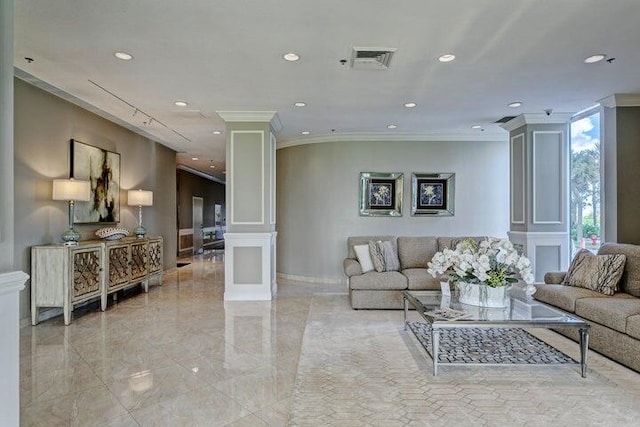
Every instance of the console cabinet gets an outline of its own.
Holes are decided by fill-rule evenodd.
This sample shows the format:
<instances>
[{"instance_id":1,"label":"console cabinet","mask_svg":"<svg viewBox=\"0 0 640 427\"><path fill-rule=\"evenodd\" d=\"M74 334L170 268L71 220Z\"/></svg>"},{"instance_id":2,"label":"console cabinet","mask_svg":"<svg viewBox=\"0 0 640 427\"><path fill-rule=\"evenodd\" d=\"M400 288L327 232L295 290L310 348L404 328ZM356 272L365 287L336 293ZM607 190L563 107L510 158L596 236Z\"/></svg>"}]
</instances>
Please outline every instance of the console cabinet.
<instances>
[{"instance_id":1,"label":"console cabinet","mask_svg":"<svg viewBox=\"0 0 640 427\"><path fill-rule=\"evenodd\" d=\"M101 310L105 310L107 306L107 295L140 282L147 293L150 279L157 277L162 285L163 263L163 237L143 238L128 238L112 241L93 241L81 242L76 246L50 245L32 247L31 272L31 313L33 326L39 322L39 307L62 307L65 325L69 325L74 305L99 297L101 301Z\"/></svg>"}]
</instances>

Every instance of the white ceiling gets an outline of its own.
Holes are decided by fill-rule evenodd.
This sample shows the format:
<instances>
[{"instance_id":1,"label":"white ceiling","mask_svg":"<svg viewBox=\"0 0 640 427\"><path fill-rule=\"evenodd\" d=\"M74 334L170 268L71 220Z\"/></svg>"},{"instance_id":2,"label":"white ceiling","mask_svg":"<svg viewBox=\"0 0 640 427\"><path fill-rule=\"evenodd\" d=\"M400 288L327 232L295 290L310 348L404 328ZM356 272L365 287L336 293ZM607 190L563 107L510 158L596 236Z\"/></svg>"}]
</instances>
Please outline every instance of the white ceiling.
<instances>
[{"instance_id":1,"label":"white ceiling","mask_svg":"<svg viewBox=\"0 0 640 427\"><path fill-rule=\"evenodd\" d=\"M276 135L279 143L336 135L367 135L374 137L505 139L507 134L492 122L504 116L523 113L562 112L577 112L614 93L640 93L640 0L404 0L400 1L306 0L139 0L15 0L15 67L57 88L179 151L178 162L209 173L223 171L225 134L214 136L212 130L225 128L215 111L277 111L283 126ZM353 70L338 61L350 58L353 46L398 48L388 71ZM585 65L583 58L601 52L616 60ZM296 51L302 59L294 64L283 61L283 53ZM123 50L135 56L131 61L119 61L112 54ZM456 61L444 64L436 59L446 53L456 54ZM522 100L523 106L515 110L506 104ZM412 110L402 107L408 100L418 103ZM173 103L183 99L190 104L182 109ZM473 124L483 124L484 131L470 129ZM304 108L293 107L295 101L307 102ZM399 127L393 130L386 129L391 122Z\"/></svg>"}]
</instances>

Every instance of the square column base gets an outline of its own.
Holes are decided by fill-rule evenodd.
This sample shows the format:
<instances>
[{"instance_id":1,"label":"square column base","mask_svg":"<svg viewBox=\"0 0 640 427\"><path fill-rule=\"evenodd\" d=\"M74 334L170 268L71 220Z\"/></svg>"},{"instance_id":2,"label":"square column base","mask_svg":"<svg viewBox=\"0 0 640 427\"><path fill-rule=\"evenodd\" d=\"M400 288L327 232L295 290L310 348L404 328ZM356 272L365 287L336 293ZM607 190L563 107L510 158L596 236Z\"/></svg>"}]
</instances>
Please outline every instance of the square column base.
<instances>
[{"instance_id":1,"label":"square column base","mask_svg":"<svg viewBox=\"0 0 640 427\"><path fill-rule=\"evenodd\" d=\"M225 233L225 284L224 301L270 301L277 293L276 270L276 232L267 232L265 233Z\"/></svg>"},{"instance_id":2,"label":"square column base","mask_svg":"<svg viewBox=\"0 0 640 427\"><path fill-rule=\"evenodd\" d=\"M535 282L544 282L544 273L552 271L567 271L569 263L569 233L565 232L532 232L508 231L509 239L519 252L522 252L532 262L532 270L534 274Z\"/></svg>"}]
</instances>

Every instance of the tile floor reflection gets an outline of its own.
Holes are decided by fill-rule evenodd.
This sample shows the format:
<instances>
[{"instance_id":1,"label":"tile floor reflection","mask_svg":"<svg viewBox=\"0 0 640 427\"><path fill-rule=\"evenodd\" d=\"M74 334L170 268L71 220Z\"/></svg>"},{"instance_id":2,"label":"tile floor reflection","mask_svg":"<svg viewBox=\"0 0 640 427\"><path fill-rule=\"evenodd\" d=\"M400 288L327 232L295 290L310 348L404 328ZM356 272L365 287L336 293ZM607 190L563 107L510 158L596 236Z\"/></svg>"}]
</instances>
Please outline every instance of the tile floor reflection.
<instances>
[{"instance_id":1,"label":"tile floor reflection","mask_svg":"<svg viewBox=\"0 0 640 427\"><path fill-rule=\"evenodd\" d=\"M96 306L78 310L70 326L64 326L62 316L21 328L20 361L21 426L329 426L522 425L607 425L636 425L640 415L640 375L590 351L589 378L581 379L576 368L445 367L437 378L432 376L430 359L411 334L402 331L402 311L350 310L345 285L335 285L279 282L279 294L273 302L223 302L224 268L221 252L194 256L190 264L165 275L164 286L151 286L148 294L134 293L111 303L105 313ZM576 358L578 345L550 331L540 331L539 337Z\"/></svg>"},{"instance_id":2,"label":"tile floor reflection","mask_svg":"<svg viewBox=\"0 0 640 427\"><path fill-rule=\"evenodd\" d=\"M70 326L64 327L61 316L41 322L37 327L21 327L20 362L21 426L154 426L223 426L227 425L274 426L286 425L301 345L312 295L318 291L344 291L344 287L281 283L277 299L272 302L223 302L223 258L219 251L193 257L191 264L165 275L164 286L151 286L149 294L134 293L110 303L106 313L94 307L77 310Z\"/></svg>"}]
</instances>

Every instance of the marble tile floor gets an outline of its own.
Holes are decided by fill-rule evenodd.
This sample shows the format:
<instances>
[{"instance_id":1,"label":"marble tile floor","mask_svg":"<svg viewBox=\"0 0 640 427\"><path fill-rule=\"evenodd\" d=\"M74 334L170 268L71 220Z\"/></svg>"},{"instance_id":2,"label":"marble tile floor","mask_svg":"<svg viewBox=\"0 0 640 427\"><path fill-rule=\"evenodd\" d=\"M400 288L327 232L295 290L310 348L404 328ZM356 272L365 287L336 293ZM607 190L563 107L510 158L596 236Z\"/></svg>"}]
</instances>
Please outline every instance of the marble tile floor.
<instances>
[{"instance_id":1,"label":"marble tile floor","mask_svg":"<svg viewBox=\"0 0 640 427\"><path fill-rule=\"evenodd\" d=\"M166 274L164 286L151 286L148 294L140 293L121 298L104 312L97 309L78 310L71 325L64 327L61 316L21 329L20 386L21 426L300 426L561 425L640 425L640 375L591 352L589 378L582 380L576 367L529 367L519 368L443 367L438 377L431 376L431 360L411 334L402 330L402 311L351 311L344 285L279 282L279 295L272 303L248 302L223 303L224 264L219 252L210 252L185 260L192 263ZM539 331L538 336L576 358L578 345L550 331Z\"/></svg>"}]
</instances>

